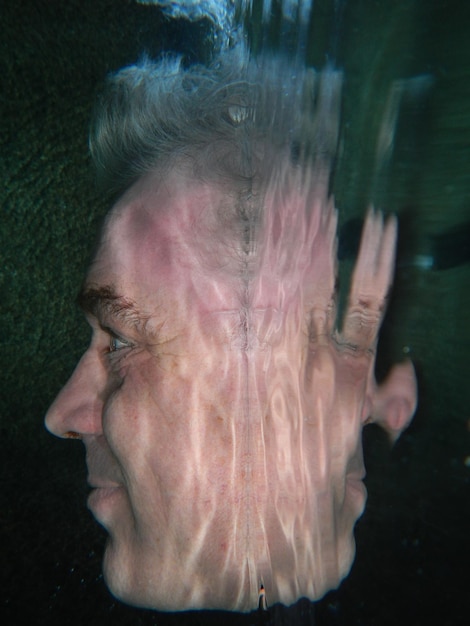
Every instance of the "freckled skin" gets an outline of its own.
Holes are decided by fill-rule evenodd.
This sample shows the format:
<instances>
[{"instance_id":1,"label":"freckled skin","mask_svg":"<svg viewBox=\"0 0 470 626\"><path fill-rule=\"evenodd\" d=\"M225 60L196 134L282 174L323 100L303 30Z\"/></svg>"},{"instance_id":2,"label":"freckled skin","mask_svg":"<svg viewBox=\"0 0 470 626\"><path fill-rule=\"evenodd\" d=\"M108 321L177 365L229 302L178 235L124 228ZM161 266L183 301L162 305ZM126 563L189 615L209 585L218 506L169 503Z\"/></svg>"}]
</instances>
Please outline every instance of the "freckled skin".
<instances>
[{"instance_id":1,"label":"freckled skin","mask_svg":"<svg viewBox=\"0 0 470 626\"><path fill-rule=\"evenodd\" d=\"M166 610L217 608L247 611L257 608L260 583L264 585L267 602L290 604L303 596L316 600L348 574L354 555L353 526L366 504L360 430L366 421L379 421L395 439L411 418L416 404L415 376L411 364L396 366L383 386L377 388L373 375L376 340L392 278L396 231L394 220L384 226L380 215L368 214L342 333L335 331L335 252L336 212L327 199L323 177L303 183L287 172L266 190L264 215L249 253L230 233L230 200L222 191L174 173L162 183L155 175L143 178L120 200L107 219L101 245L85 282L93 288L112 284L117 292L134 301L147 320L144 334L113 322L113 331L133 346L109 353L109 335L92 317L93 342L47 414L46 425L54 434L79 433L86 447L90 481L120 486L110 498L94 501L90 508L109 534L104 563L105 578L112 592L127 603ZM219 207L226 205L229 218L222 226Z\"/></svg>"}]
</instances>

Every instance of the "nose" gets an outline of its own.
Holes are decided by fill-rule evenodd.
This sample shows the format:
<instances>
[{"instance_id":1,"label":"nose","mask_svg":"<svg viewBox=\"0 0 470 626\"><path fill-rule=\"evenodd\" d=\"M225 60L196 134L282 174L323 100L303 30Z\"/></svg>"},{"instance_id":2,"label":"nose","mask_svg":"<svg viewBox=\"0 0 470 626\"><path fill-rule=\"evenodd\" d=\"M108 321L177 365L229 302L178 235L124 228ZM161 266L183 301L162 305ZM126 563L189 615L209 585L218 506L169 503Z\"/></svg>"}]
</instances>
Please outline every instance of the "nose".
<instances>
[{"instance_id":1,"label":"nose","mask_svg":"<svg viewBox=\"0 0 470 626\"><path fill-rule=\"evenodd\" d=\"M53 434L62 438L80 438L84 435L91 434L102 434L102 412L104 381L104 375L103 368L99 361L99 357L89 350L82 357L71 377L59 394L47 412L45 419L45 426Z\"/></svg>"}]
</instances>

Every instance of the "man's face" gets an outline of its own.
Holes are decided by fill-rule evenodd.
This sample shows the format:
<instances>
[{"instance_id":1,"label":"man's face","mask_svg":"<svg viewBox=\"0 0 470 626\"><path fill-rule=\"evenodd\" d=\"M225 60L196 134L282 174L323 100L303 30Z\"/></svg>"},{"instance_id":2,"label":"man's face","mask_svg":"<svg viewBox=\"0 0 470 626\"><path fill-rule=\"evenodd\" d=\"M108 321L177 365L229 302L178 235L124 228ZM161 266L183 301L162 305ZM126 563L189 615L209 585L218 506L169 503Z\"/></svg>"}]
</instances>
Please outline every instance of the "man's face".
<instances>
[{"instance_id":1,"label":"man's face","mask_svg":"<svg viewBox=\"0 0 470 626\"><path fill-rule=\"evenodd\" d=\"M266 194L264 216L248 246L236 210L236 199L208 184L192 182L175 173L162 182L149 175L135 184L110 213L80 298L93 331L91 343L71 378L48 412L47 427L60 437L80 437L85 443L90 486L89 509L109 533L104 562L105 579L114 595L132 604L162 609L215 608L250 610L257 607L259 587L264 586L269 602L291 603L301 596L318 598L347 574L354 554L353 525L365 506L360 435L363 424L374 412L392 428L398 434L414 409L414 379L409 366L402 366L400 382L388 381L393 393L377 390L373 378L373 350L390 281L394 244L393 225L384 229L373 216L368 219L370 235L364 235L369 260L358 261L359 274L355 296L367 291L368 302L351 307L340 335L334 329L335 242L335 211L324 200L324 186L307 198L292 186L288 194L274 188ZM403 411L388 407L397 396Z\"/></svg>"}]
</instances>

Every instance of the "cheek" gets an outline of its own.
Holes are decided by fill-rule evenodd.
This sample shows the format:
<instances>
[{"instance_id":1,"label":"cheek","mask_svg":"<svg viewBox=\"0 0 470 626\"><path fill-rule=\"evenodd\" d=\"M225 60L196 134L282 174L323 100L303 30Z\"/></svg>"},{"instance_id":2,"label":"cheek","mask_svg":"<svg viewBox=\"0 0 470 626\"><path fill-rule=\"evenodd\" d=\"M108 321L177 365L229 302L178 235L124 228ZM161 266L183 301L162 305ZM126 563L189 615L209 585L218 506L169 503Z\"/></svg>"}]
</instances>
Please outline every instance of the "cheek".
<instances>
[{"instance_id":1,"label":"cheek","mask_svg":"<svg viewBox=\"0 0 470 626\"><path fill-rule=\"evenodd\" d=\"M156 392L158 385L158 367L155 361L151 359L134 358L132 363L126 363L121 369L119 382L109 394L104 405L103 418L103 431L109 445L125 470L125 476L129 473L147 448L152 446L156 437L157 426L162 423L161 412Z\"/></svg>"},{"instance_id":2,"label":"cheek","mask_svg":"<svg viewBox=\"0 0 470 626\"><path fill-rule=\"evenodd\" d=\"M139 482L148 486L150 481L158 479L159 488L169 493L176 493L181 483L181 476L190 463L204 450L219 451L224 444L224 427L228 422L228 415L233 406L231 391L233 380L220 382L212 367L202 367L201 358L193 355L176 359L171 356L138 358L126 368L119 385L110 395L105 405L103 417L103 428L107 441L123 467L126 475L131 477L137 487ZM213 461L217 466L217 452ZM206 455L205 462L210 463Z\"/></svg>"}]
</instances>

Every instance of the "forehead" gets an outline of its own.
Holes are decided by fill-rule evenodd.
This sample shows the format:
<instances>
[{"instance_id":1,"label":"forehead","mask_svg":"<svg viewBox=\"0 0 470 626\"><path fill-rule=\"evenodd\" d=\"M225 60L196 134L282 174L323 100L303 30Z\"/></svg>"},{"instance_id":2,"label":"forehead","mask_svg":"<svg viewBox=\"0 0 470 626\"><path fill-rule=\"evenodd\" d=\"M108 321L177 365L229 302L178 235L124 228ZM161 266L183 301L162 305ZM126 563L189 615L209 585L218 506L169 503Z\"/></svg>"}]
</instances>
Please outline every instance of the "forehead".
<instances>
[{"instance_id":1,"label":"forehead","mask_svg":"<svg viewBox=\"0 0 470 626\"><path fill-rule=\"evenodd\" d=\"M237 238L231 226L234 204L234 198L213 185L192 180L180 174L173 173L160 180L155 174L145 177L136 183L112 209L105 223L98 250L89 270L86 282L88 286L99 286L110 285L122 295L145 300L154 298L157 291L160 295L192 289L202 294L209 282L213 290L217 282L224 283L224 295L237 290L234 283L237 272Z\"/></svg>"}]
</instances>

